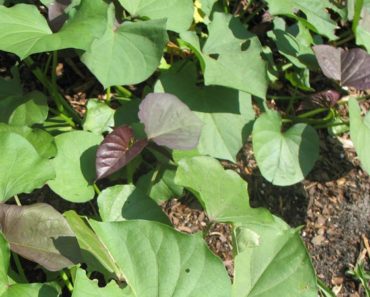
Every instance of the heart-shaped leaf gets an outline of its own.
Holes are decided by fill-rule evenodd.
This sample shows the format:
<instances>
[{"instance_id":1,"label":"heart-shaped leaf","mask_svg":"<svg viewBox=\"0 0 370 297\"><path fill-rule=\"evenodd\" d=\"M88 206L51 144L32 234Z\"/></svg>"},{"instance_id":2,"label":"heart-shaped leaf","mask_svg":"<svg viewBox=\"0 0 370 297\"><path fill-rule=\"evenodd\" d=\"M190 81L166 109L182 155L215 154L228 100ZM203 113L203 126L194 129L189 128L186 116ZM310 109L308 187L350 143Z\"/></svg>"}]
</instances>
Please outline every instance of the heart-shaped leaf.
<instances>
[{"instance_id":1,"label":"heart-shaped leaf","mask_svg":"<svg viewBox=\"0 0 370 297\"><path fill-rule=\"evenodd\" d=\"M25 258L40 264L51 271L57 271L75 264L80 260L80 250L75 235L62 215L48 204L38 203L33 205L23 206L0 204L0 219L1 229L10 246L11 250L19 254Z\"/></svg>"},{"instance_id":2,"label":"heart-shaped leaf","mask_svg":"<svg viewBox=\"0 0 370 297\"><path fill-rule=\"evenodd\" d=\"M117 171L128 163L138 155L144 149L147 144L147 139L136 140L134 136L133 129L125 125L114 129L104 140L100 145L97 151L96 158L96 178L101 179Z\"/></svg>"},{"instance_id":3,"label":"heart-shaped leaf","mask_svg":"<svg viewBox=\"0 0 370 297\"><path fill-rule=\"evenodd\" d=\"M345 50L327 45L319 45L313 47L313 49L319 64L325 76L332 79L339 81L342 86L353 87L360 90L370 89L370 55L365 51L359 48L354 48L349 50Z\"/></svg>"},{"instance_id":4,"label":"heart-shaped leaf","mask_svg":"<svg viewBox=\"0 0 370 297\"><path fill-rule=\"evenodd\" d=\"M99 38L94 40L89 50L82 56L82 60L91 71L103 85L106 88L113 85L120 85L133 84L141 82L148 78L156 69L160 63L164 48L167 42L167 36L165 20L138 21L134 22L126 21L117 28L112 15L108 22L105 33Z\"/></svg>"},{"instance_id":5,"label":"heart-shaped leaf","mask_svg":"<svg viewBox=\"0 0 370 297\"><path fill-rule=\"evenodd\" d=\"M305 124L296 124L283 133L281 132L282 122L280 115L274 111L270 111L261 115L254 124L252 137L253 143L253 148L257 162L263 176L275 185L285 186L294 184L304 179L304 178L314 166L319 154L319 139L315 130L311 127Z\"/></svg>"},{"instance_id":6,"label":"heart-shaped leaf","mask_svg":"<svg viewBox=\"0 0 370 297\"><path fill-rule=\"evenodd\" d=\"M144 124L146 133L149 138L159 145L167 146L168 148L175 149L189 150L195 148L198 144L203 123L199 119L187 106L174 95L165 93L151 93L145 97L140 105L139 116L140 121Z\"/></svg>"},{"instance_id":7,"label":"heart-shaped leaf","mask_svg":"<svg viewBox=\"0 0 370 297\"><path fill-rule=\"evenodd\" d=\"M52 179L55 177L55 173L50 161L40 157L39 154L31 143L25 138L18 134L8 131L0 131L0 197L0 201L5 201L16 194L32 192L34 189L42 187L47 181Z\"/></svg>"}]
</instances>

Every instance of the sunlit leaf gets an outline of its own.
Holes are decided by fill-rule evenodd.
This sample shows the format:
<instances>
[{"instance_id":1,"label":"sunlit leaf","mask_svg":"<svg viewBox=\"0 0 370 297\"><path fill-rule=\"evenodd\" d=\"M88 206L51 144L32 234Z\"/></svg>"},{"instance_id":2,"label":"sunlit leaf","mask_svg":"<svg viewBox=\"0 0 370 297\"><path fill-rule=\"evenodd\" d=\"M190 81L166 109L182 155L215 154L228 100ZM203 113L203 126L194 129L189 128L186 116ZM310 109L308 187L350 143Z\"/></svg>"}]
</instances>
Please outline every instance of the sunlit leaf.
<instances>
[{"instance_id":1,"label":"sunlit leaf","mask_svg":"<svg viewBox=\"0 0 370 297\"><path fill-rule=\"evenodd\" d=\"M103 132L110 131L114 124L114 118L115 110L110 107L104 102L100 100L96 99L89 99L87 105L87 110L85 118L83 125L84 130L90 131L98 134L102 134Z\"/></svg>"},{"instance_id":2,"label":"sunlit leaf","mask_svg":"<svg viewBox=\"0 0 370 297\"><path fill-rule=\"evenodd\" d=\"M117 28L114 22L114 16L111 15L106 27L104 34L99 38L95 39L88 51L82 56L82 60L90 70L103 85L105 88L115 85L123 85L139 83L150 77L159 65L168 38L165 28L165 20L160 20L140 21L134 22L126 21Z\"/></svg>"},{"instance_id":3,"label":"sunlit leaf","mask_svg":"<svg viewBox=\"0 0 370 297\"><path fill-rule=\"evenodd\" d=\"M12 132L20 135L27 139L33 146L40 156L44 158L50 158L55 156L57 152L55 144L54 139L50 134L43 130L35 128L35 129L25 126L16 126L8 125L0 122L0 132Z\"/></svg>"},{"instance_id":4,"label":"sunlit leaf","mask_svg":"<svg viewBox=\"0 0 370 297\"><path fill-rule=\"evenodd\" d=\"M181 149L185 150L194 148L197 146L203 124L195 114L187 106L174 95L165 93L151 93L145 97L140 105L139 118L145 127L145 131L149 139L154 141L159 145L163 145L173 149Z\"/></svg>"},{"instance_id":5,"label":"sunlit leaf","mask_svg":"<svg viewBox=\"0 0 370 297\"><path fill-rule=\"evenodd\" d=\"M147 139L136 140L133 132L132 128L125 126L121 126L114 129L104 140L100 145L97 151L96 158L96 178L101 179L117 171L123 167L139 154L144 149L147 144Z\"/></svg>"},{"instance_id":6,"label":"sunlit leaf","mask_svg":"<svg viewBox=\"0 0 370 297\"><path fill-rule=\"evenodd\" d=\"M55 141L58 152L56 156L52 161L56 172L56 178L48 183L49 187L56 193L64 199L74 202L80 203L88 201L94 198L94 194L93 183L95 179L95 159L97 147L102 140L102 136L85 131L73 131L71 132L63 133L55 137Z\"/></svg>"},{"instance_id":7,"label":"sunlit leaf","mask_svg":"<svg viewBox=\"0 0 370 297\"><path fill-rule=\"evenodd\" d=\"M281 131L282 127L282 121L280 115L274 111L270 111L261 115L254 124L252 137L253 143L253 148L258 165L264 178L276 185L284 186L294 184L304 179L304 178L314 166L319 154L319 139L315 130L311 127L305 124L295 124L284 132Z\"/></svg>"},{"instance_id":8,"label":"sunlit leaf","mask_svg":"<svg viewBox=\"0 0 370 297\"><path fill-rule=\"evenodd\" d=\"M53 33L50 28L46 20L35 5L22 4L18 4L11 7L0 6L0 26L2 29L0 32L0 50L11 52L16 54L22 59L34 53L50 51L67 48L88 49L94 39L99 38L104 31L108 12L108 4L100 0L82 0L77 8L74 15L62 28L58 33Z\"/></svg>"},{"instance_id":9,"label":"sunlit leaf","mask_svg":"<svg viewBox=\"0 0 370 297\"><path fill-rule=\"evenodd\" d=\"M238 248L236 252L235 263L235 271L233 287L233 297L269 297L274 296L297 297L317 297L317 289L315 272L305 247L299 235L299 229L292 229L280 219L274 216L274 220L268 223L264 222L250 222L248 218L240 219L240 223L236 223L236 239Z\"/></svg>"},{"instance_id":10,"label":"sunlit leaf","mask_svg":"<svg viewBox=\"0 0 370 297\"><path fill-rule=\"evenodd\" d=\"M252 220L257 219L264 219L269 220L269 216L263 211L252 209L249 204L248 184L235 172L231 170L224 170L221 164L217 160L210 157L201 156L179 160L179 168L176 173L175 182L180 185L185 187L195 195L205 209L210 219L218 221L225 221L232 222L237 218L243 216L248 217ZM212 179L212 183L208 182Z\"/></svg>"},{"instance_id":11,"label":"sunlit leaf","mask_svg":"<svg viewBox=\"0 0 370 297\"><path fill-rule=\"evenodd\" d=\"M94 221L89 221L94 230L111 254L118 266L122 269L127 283L137 297L163 297L180 296L203 297L230 297L231 291L230 280L220 259L208 250L201 234L187 235L176 231L170 227L156 222L146 221L99 222Z\"/></svg>"},{"instance_id":12,"label":"sunlit leaf","mask_svg":"<svg viewBox=\"0 0 370 297\"><path fill-rule=\"evenodd\" d=\"M337 27L336 21L332 20L327 8L335 10L336 6L327 0L286 0L282 1L276 0L267 0L269 7L269 12L273 15L285 15L292 18L297 19L307 26L308 28L313 30L318 33L323 34L331 40L336 39L335 31ZM306 16L307 20L299 16L299 11L303 12Z\"/></svg>"},{"instance_id":13,"label":"sunlit leaf","mask_svg":"<svg viewBox=\"0 0 370 297\"><path fill-rule=\"evenodd\" d=\"M192 22L193 12L193 0L118 0L123 6L131 15L135 16L148 17L151 19L167 19L167 29L178 32L182 32L188 30Z\"/></svg>"},{"instance_id":14,"label":"sunlit leaf","mask_svg":"<svg viewBox=\"0 0 370 297\"><path fill-rule=\"evenodd\" d=\"M349 100L350 127L350 133L351 139L355 147L357 153L361 162L362 167L370 174L370 157L369 153L370 141L370 111L363 117L361 115L361 111L359 106L356 100L353 98Z\"/></svg>"},{"instance_id":15,"label":"sunlit leaf","mask_svg":"<svg viewBox=\"0 0 370 297\"><path fill-rule=\"evenodd\" d=\"M29 193L36 189L41 187L48 181L55 177L55 172L49 160L42 158L31 143L25 138L18 134L8 131L0 132L0 201L5 201L15 195L22 193Z\"/></svg>"},{"instance_id":16,"label":"sunlit leaf","mask_svg":"<svg viewBox=\"0 0 370 297\"><path fill-rule=\"evenodd\" d=\"M11 250L30 260L39 264L51 271L57 271L75 264L80 260L80 250L75 235L62 215L48 204L38 203L27 206L20 206L0 204L0 219L1 229L10 246Z\"/></svg>"}]
</instances>

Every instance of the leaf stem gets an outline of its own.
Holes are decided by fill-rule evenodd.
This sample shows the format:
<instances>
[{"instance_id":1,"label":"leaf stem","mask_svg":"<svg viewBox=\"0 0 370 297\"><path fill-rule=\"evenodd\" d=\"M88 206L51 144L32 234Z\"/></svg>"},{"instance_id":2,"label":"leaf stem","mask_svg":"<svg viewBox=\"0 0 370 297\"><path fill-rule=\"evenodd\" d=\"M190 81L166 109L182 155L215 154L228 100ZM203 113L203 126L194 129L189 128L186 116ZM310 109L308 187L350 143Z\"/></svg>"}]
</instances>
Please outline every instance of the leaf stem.
<instances>
[{"instance_id":1,"label":"leaf stem","mask_svg":"<svg viewBox=\"0 0 370 297\"><path fill-rule=\"evenodd\" d=\"M24 272L22 265L21 265L19 257L16 253L12 252L13 257L14 261L15 264L19 275L24 283L28 283L28 280Z\"/></svg>"},{"instance_id":2,"label":"leaf stem","mask_svg":"<svg viewBox=\"0 0 370 297\"><path fill-rule=\"evenodd\" d=\"M106 103L109 105L111 101L111 87L108 87L106 91Z\"/></svg>"},{"instance_id":3,"label":"leaf stem","mask_svg":"<svg viewBox=\"0 0 370 297\"><path fill-rule=\"evenodd\" d=\"M61 272L60 270L60 275L66 286L68 290L72 293L74 288L73 285L69 279L69 278L65 271L63 269Z\"/></svg>"},{"instance_id":4,"label":"leaf stem","mask_svg":"<svg viewBox=\"0 0 370 297\"><path fill-rule=\"evenodd\" d=\"M122 86L118 85L116 86L114 86L121 94L122 95L125 97L130 98L132 97L132 92L130 91L126 88Z\"/></svg>"},{"instance_id":5,"label":"leaf stem","mask_svg":"<svg viewBox=\"0 0 370 297\"><path fill-rule=\"evenodd\" d=\"M95 182L93 185L94 190L97 195L99 195L101 192L97 185L96 184Z\"/></svg>"},{"instance_id":6,"label":"leaf stem","mask_svg":"<svg viewBox=\"0 0 370 297\"><path fill-rule=\"evenodd\" d=\"M74 122L81 126L82 120L76 111L68 104L63 96L59 92L56 85L49 81L47 77L43 72L35 63L31 57L27 57L24 61L29 68L30 68L32 72L41 83L47 90L49 92L55 103L59 112L65 114L65 116L72 118ZM53 58L53 63L55 63L54 60Z\"/></svg>"},{"instance_id":7,"label":"leaf stem","mask_svg":"<svg viewBox=\"0 0 370 297\"><path fill-rule=\"evenodd\" d=\"M18 196L19 195L14 195L14 199L16 203L18 206L22 206L22 205Z\"/></svg>"}]
</instances>

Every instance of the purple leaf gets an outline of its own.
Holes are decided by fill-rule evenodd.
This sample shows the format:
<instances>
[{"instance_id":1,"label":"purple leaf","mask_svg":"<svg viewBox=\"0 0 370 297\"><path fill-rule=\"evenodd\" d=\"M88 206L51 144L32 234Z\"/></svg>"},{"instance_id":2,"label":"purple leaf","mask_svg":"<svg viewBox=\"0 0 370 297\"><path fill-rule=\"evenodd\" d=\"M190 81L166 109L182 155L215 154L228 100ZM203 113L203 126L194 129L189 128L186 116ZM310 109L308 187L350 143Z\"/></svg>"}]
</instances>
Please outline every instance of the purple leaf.
<instances>
[{"instance_id":1,"label":"purple leaf","mask_svg":"<svg viewBox=\"0 0 370 297\"><path fill-rule=\"evenodd\" d=\"M339 81L341 80L341 57L342 49L333 47L328 45L320 45L312 47L319 64L319 65L325 76L332 79Z\"/></svg>"},{"instance_id":2,"label":"purple leaf","mask_svg":"<svg viewBox=\"0 0 370 297\"><path fill-rule=\"evenodd\" d=\"M53 2L48 6L48 16L49 24L53 32L58 32L64 24L68 17L65 13L65 9L71 4L71 0L57 0Z\"/></svg>"},{"instance_id":3,"label":"purple leaf","mask_svg":"<svg viewBox=\"0 0 370 297\"><path fill-rule=\"evenodd\" d=\"M96 173L97 179L103 178L117 171L123 167L139 154L144 148L148 142L146 139L136 140L134 136L133 129L126 125L114 129L104 140L100 145L97 151L96 162Z\"/></svg>"},{"instance_id":4,"label":"purple leaf","mask_svg":"<svg viewBox=\"0 0 370 297\"><path fill-rule=\"evenodd\" d=\"M341 97L340 93L334 90L326 90L314 94L310 96L305 100L302 101L297 109L297 111L301 111L306 110L323 107L330 108L334 106Z\"/></svg>"},{"instance_id":5,"label":"purple leaf","mask_svg":"<svg viewBox=\"0 0 370 297\"><path fill-rule=\"evenodd\" d=\"M359 48L349 49L351 50L345 50L327 45L319 45L313 47L318 62L325 76L332 79L339 81L342 86L352 87L361 90L370 89L370 55L365 51Z\"/></svg>"},{"instance_id":6,"label":"purple leaf","mask_svg":"<svg viewBox=\"0 0 370 297\"><path fill-rule=\"evenodd\" d=\"M140 105L139 116L140 121L144 124L146 133L149 138L159 145L164 145L171 149L189 150L195 148L198 144L203 123L199 119L183 102L173 95L165 93L151 93L146 96Z\"/></svg>"},{"instance_id":7,"label":"purple leaf","mask_svg":"<svg viewBox=\"0 0 370 297\"><path fill-rule=\"evenodd\" d=\"M9 243L11 250L25 258L35 262L43 266L50 271L57 271L75 264L80 261L80 249L74 233L65 219L61 214L48 204L42 203L26 206L20 206L0 204L0 220L1 230L4 236Z\"/></svg>"}]
</instances>

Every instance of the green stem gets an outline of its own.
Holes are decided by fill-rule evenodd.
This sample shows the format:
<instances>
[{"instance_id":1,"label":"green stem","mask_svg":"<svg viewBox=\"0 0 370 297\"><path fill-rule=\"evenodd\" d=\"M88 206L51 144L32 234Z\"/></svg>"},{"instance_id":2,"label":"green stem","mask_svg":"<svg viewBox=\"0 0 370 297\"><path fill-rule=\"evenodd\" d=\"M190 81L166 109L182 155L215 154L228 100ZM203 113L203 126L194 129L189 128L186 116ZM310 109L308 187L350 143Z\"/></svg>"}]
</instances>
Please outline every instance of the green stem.
<instances>
[{"instance_id":1,"label":"green stem","mask_svg":"<svg viewBox=\"0 0 370 297\"><path fill-rule=\"evenodd\" d=\"M18 196L19 195L14 195L14 199L16 203L18 206L22 206L22 205Z\"/></svg>"},{"instance_id":2,"label":"green stem","mask_svg":"<svg viewBox=\"0 0 370 297\"><path fill-rule=\"evenodd\" d=\"M95 191L98 196L101 192L97 185L96 184L95 182L93 185L94 191Z\"/></svg>"},{"instance_id":3,"label":"green stem","mask_svg":"<svg viewBox=\"0 0 370 297\"><path fill-rule=\"evenodd\" d=\"M21 265L19 257L16 253L12 252L13 257L14 261L15 264L19 275L24 283L28 283L28 281L23 269L22 265Z\"/></svg>"},{"instance_id":4,"label":"green stem","mask_svg":"<svg viewBox=\"0 0 370 297\"><path fill-rule=\"evenodd\" d=\"M60 273L60 275L66 286L68 290L72 293L74 288L73 289L73 285L69 279L68 275L62 270Z\"/></svg>"},{"instance_id":5,"label":"green stem","mask_svg":"<svg viewBox=\"0 0 370 297\"><path fill-rule=\"evenodd\" d=\"M77 127L76 126L76 125L71 118L62 113L61 113L58 111L50 107L49 106L49 110L55 115L59 116L69 125L73 128Z\"/></svg>"},{"instance_id":6,"label":"green stem","mask_svg":"<svg viewBox=\"0 0 370 297\"><path fill-rule=\"evenodd\" d=\"M117 86L114 87L125 97L130 98L132 97L132 92L125 88L125 87L117 85Z\"/></svg>"},{"instance_id":7,"label":"green stem","mask_svg":"<svg viewBox=\"0 0 370 297\"><path fill-rule=\"evenodd\" d=\"M53 99L60 113L65 114L65 116L70 117L74 120L74 122L80 125L82 124L82 120L76 111L68 104L64 98L59 92L57 88L53 83L49 81L47 77L40 68L36 66L32 58L28 56L24 61L31 70L36 77L41 83L48 91Z\"/></svg>"},{"instance_id":8,"label":"green stem","mask_svg":"<svg viewBox=\"0 0 370 297\"><path fill-rule=\"evenodd\" d=\"M106 102L109 106L111 99L111 87L108 87L106 91Z\"/></svg>"},{"instance_id":9,"label":"green stem","mask_svg":"<svg viewBox=\"0 0 370 297\"><path fill-rule=\"evenodd\" d=\"M308 116L300 117L301 116L295 117L289 117L285 119L283 119L283 123L304 123L316 126L318 126L326 124L331 121L332 121L333 117L334 119L335 113L333 109L329 109L329 111L327 115L323 118L319 119L313 118L309 118ZM307 114L311 113L311 116L314 115L318 114L319 112L314 113L315 109L314 111L305 113ZM327 111L327 109L324 110Z\"/></svg>"},{"instance_id":10,"label":"green stem","mask_svg":"<svg viewBox=\"0 0 370 297\"><path fill-rule=\"evenodd\" d=\"M350 34L350 35L342 39L335 42L335 46L337 46L337 47L350 41L355 38L354 34Z\"/></svg>"},{"instance_id":11,"label":"green stem","mask_svg":"<svg viewBox=\"0 0 370 297\"><path fill-rule=\"evenodd\" d=\"M329 109L325 108L319 108L312 110L302 114L296 117L299 118L309 118L316 115L327 111Z\"/></svg>"}]
</instances>

